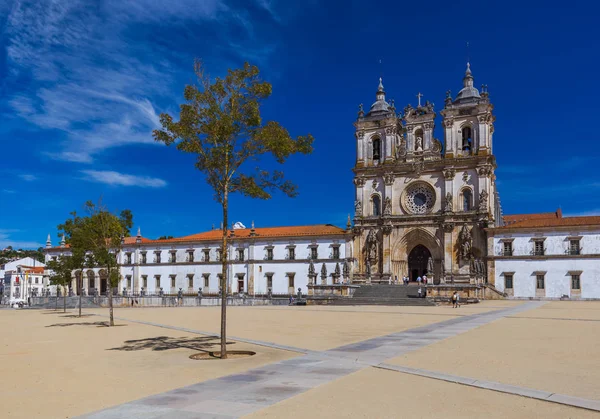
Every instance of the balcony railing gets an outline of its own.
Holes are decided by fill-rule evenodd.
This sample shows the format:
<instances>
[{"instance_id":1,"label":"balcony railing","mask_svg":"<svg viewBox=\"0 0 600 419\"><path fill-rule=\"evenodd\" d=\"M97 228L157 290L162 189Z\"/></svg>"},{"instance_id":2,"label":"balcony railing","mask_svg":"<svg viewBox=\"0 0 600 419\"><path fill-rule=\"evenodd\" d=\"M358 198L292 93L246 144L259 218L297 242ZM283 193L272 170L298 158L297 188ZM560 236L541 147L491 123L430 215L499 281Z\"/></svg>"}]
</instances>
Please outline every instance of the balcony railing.
<instances>
[{"instance_id":1,"label":"balcony railing","mask_svg":"<svg viewBox=\"0 0 600 419\"><path fill-rule=\"evenodd\" d=\"M573 248L569 248L571 249L567 249L565 253L569 255L581 255L582 253L582 248L577 248L579 249Z\"/></svg>"}]
</instances>

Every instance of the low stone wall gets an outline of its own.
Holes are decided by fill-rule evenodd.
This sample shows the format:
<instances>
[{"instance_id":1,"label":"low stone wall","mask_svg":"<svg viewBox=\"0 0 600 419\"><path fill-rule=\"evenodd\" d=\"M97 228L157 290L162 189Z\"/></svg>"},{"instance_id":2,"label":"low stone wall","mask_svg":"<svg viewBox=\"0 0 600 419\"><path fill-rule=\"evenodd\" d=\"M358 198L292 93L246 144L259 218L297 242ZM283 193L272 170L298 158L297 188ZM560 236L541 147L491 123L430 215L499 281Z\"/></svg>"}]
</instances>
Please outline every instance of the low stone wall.
<instances>
[{"instance_id":1,"label":"low stone wall","mask_svg":"<svg viewBox=\"0 0 600 419\"><path fill-rule=\"evenodd\" d=\"M427 291L428 297L442 301L447 298L451 298L452 294L456 291L460 293L461 299L487 299L491 300L496 299L505 299L505 297L500 293L486 286L470 284L442 284L440 285L427 285Z\"/></svg>"},{"instance_id":2,"label":"low stone wall","mask_svg":"<svg viewBox=\"0 0 600 419\"><path fill-rule=\"evenodd\" d=\"M114 296L113 301L113 307L129 307L133 306L146 307L187 307L210 306L221 306L221 297L201 297L203 298L185 296L181 298L174 296L168 296L164 297L156 296L130 297ZM244 298L234 297L227 297L227 306L253 306L276 305L289 305L289 298L283 298L249 297ZM31 307L36 308L46 308L63 307L64 302L63 297L33 297L31 303ZM82 297L82 307L109 307L109 299L105 296L99 296L97 297ZM79 296L66 297L66 304L67 308L79 308Z\"/></svg>"}]
</instances>

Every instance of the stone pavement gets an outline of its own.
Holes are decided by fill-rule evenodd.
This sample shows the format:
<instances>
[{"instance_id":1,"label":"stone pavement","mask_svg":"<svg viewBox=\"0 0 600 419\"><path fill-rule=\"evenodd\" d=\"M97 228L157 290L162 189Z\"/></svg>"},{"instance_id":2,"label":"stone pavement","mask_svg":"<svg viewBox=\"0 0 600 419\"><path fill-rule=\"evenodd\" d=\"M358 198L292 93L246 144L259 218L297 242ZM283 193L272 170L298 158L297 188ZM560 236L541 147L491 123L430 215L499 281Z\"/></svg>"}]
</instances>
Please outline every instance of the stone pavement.
<instances>
[{"instance_id":1,"label":"stone pavement","mask_svg":"<svg viewBox=\"0 0 600 419\"><path fill-rule=\"evenodd\" d=\"M385 360L413 351L442 340L468 331L493 321L541 306L544 302L528 302L515 307L454 318L444 321L343 346L322 352L306 350L300 348L286 348L305 355L250 370L245 372L207 381L142 399L83 416L88 419L133 418L236 418L260 410L324 384L368 367L375 367L513 394L600 411L600 401L580 399L497 383L454 376L428 371L384 364ZM287 349L277 344L244 340L248 342L281 349ZM146 323L157 326L180 330L175 327ZM200 333L189 329L180 329L187 332Z\"/></svg>"}]
</instances>

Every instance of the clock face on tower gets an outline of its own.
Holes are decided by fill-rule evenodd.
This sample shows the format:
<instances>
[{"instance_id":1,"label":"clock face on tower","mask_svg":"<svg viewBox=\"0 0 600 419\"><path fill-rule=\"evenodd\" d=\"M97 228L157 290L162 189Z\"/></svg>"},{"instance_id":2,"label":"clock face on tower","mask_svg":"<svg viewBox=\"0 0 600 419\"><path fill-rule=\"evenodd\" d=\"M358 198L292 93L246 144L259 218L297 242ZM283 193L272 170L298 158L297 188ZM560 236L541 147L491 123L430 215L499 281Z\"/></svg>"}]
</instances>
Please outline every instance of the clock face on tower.
<instances>
[{"instance_id":1,"label":"clock face on tower","mask_svg":"<svg viewBox=\"0 0 600 419\"><path fill-rule=\"evenodd\" d=\"M425 214L431 211L435 203L435 192L431 186L423 182L419 182L408 186L402 198L402 203L407 212L414 214Z\"/></svg>"}]
</instances>

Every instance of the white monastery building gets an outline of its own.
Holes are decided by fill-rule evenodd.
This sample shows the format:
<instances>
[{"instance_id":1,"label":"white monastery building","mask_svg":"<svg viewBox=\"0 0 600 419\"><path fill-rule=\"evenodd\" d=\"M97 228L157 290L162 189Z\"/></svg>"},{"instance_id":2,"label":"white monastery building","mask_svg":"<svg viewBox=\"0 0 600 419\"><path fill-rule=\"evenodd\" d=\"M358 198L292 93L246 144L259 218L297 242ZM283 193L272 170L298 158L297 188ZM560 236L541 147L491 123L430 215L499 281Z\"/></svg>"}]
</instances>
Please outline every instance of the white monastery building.
<instances>
[{"instance_id":1,"label":"white monastery building","mask_svg":"<svg viewBox=\"0 0 600 419\"><path fill-rule=\"evenodd\" d=\"M408 105L399 113L393 101L388 102L381 78L376 93L376 100L366 112L361 104L355 121L356 161L353 169L355 190L354 218L344 229L329 225L247 228L239 224L230 231L229 265L226 292L250 295L291 294L300 289L304 294L320 287L333 292L336 286L390 284L408 276L412 282L424 274L432 280L427 287L428 295L447 295L457 289L469 296L489 298L551 298L600 299L600 217L562 217L560 210L554 213L503 216L496 181L494 147L494 114L487 87L475 88L473 75L468 63L462 87L455 97L448 91L440 114L444 140L433 137L438 116L431 102L421 103L421 94L415 107ZM122 278L116 291L120 294L197 293L201 288L204 293L219 293L221 230L213 230L174 239L154 240L143 238L138 230L137 236L124 238L122 251L118 256ZM84 271L82 293L107 293L106 271L96 268ZM66 243L54 248L48 239L46 260L69 253Z\"/></svg>"}]
</instances>

